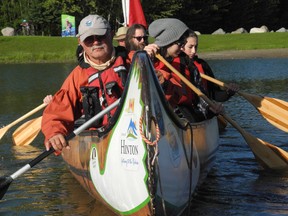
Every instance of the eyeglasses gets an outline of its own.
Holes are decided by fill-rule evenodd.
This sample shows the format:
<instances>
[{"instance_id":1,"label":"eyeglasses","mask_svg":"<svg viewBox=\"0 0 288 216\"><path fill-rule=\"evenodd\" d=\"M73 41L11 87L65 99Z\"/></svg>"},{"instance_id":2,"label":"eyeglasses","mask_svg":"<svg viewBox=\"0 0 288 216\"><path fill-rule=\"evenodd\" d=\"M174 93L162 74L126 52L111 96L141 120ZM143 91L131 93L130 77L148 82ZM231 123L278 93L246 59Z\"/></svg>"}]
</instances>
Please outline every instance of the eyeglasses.
<instances>
[{"instance_id":1,"label":"eyeglasses","mask_svg":"<svg viewBox=\"0 0 288 216\"><path fill-rule=\"evenodd\" d=\"M94 35L87 37L84 41L84 43L89 44L91 44L95 41L102 41L106 39L106 34L104 35Z\"/></svg>"},{"instance_id":2,"label":"eyeglasses","mask_svg":"<svg viewBox=\"0 0 288 216\"><path fill-rule=\"evenodd\" d=\"M134 35L133 39L134 38L139 42L141 42L142 38L145 42L148 38L148 36L139 36L135 37Z\"/></svg>"}]
</instances>

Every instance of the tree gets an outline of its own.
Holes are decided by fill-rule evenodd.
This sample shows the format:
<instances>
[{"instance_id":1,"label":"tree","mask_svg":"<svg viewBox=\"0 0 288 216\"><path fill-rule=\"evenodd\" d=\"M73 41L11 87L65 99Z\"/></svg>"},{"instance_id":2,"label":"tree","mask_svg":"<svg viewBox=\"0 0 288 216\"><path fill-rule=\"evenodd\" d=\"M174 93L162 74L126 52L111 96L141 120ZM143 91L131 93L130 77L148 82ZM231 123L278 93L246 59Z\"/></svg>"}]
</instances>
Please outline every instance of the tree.
<instances>
[{"instance_id":1,"label":"tree","mask_svg":"<svg viewBox=\"0 0 288 216\"><path fill-rule=\"evenodd\" d=\"M230 32L234 31L239 28L243 28L247 30L248 31L252 28L255 22L254 11L253 9L254 5L254 1L248 0L236 0L238 1L234 1L230 6L229 5L228 12L224 18L223 16L223 21L222 25L225 26L225 31Z\"/></svg>"},{"instance_id":2,"label":"tree","mask_svg":"<svg viewBox=\"0 0 288 216\"><path fill-rule=\"evenodd\" d=\"M276 30L281 27L288 27L288 17L287 13L288 5L287 0L156 0L142 0L142 5L148 25L156 19L167 17L173 17L178 18L187 24L191 29L200 31L202 33L211 33L217 29L222 28L227 32L233 31L238 28L242 27L248 30L254 26L258 27L265 25L270 29ZM40 35L46 35L61 36L61 14L65 13L76 17L76 27L82 18L90 14L98 14L108 19L114 29L118 28L118 21L123 21L122 6L121 0L27 0L0 0L0 27L3 28L9 26L18 30L23 19L27 19L35 29L35 34Z\"/></svg>"},{"instance_id":3,"label":"tree","mask_svg":"<svg viewBox=\"0 0 288 216\"><path fill-rule=\"evenodd\" d=\"M277 0L256 0L254 6L254 10L255 22L254 24L258 27L265 25L271 30L274 28L279 21L278 13L278 9L279 1Z\"/></svg>"},{"instance_id":4,"label":"tree","mask_svg":"<svg viewBox=\"0 0 288 216\"><path fill-rule=\"evenodd\" d=\"M222 22L222 17L228 13L228 8L231 3L229 0L190 0L182 2L182 9L177 12L176 16L185 22L191 29L199 31L202 33L210 33L218 28L223 27Z\"/></svg>"},{"instance_id":5,"label":"tree","mask_svg":"<svg viewBox=\"0 0 288 216\"><path fill-rule=\"evenodd\" d=\"M183 8L183 2L185 2L185 0L168 0L170 1L164 0L156 0L158 1L152 0L146 0L142 1L142 6L145 16L146 20L148 25L153 21L160 18L169 17L171 18L172 17L176 18L177 16L175 15L180 13L180 12Z\"/></svg>"},{"instance_id":6,"label":"tree","mask_svg":"<svg viewBox=\"0 0 288 216\"><path fill-rule=\"evenodd\" d=\"M287 14L288 8L288 1L286 0L280 0L279 7L279 11L278 15L279 19L279 23L277 25L276 24L277 28L286 27L287 29L288 25L288 12Z\"/></svg>"}]
</instances>

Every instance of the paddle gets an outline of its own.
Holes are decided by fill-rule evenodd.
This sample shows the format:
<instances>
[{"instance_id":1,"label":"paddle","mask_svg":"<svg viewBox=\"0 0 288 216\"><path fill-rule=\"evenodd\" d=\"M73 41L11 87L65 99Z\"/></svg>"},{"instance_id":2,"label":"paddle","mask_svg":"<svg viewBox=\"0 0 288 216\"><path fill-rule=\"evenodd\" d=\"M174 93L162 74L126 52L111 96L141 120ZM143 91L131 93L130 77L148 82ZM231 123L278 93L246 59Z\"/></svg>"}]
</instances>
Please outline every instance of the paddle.
<instances>
[{"instance_id":1,"label":"paddle","mask_svg":"<svg viewBox=\"0 0 288 216\"><path fill-rule=\"evenodd\" d=\"M31 168L40 162L45 158L54 152L54 150L52 147L47 151L45 151L38 156L34 159L18 170L11 175L9 176L0 177L0 199L2 199L9 187L12 182L21 175L28 171ZM120 98L118 100L100 112L88 121L86 122L82 125L69 134L66 138L67 141L73 138L79 134L84 130L89 127L92 123L106 114L116 107L120 102Z\"/></svg>"},{"instance_id":2,"label":"paddle","mask_svg":"<svg viewBox=\"0 0 288 216\"><path fill-rule=\"evenodd\" d=\"M218 127L220 132L225 130L226 126L227 126L227 122L224 118L223 116L219 115L217 117Z\"/></svg>"},{"instance_id":3,"label":"paddle","mask_svg":"<svg viewBox=\"0 0 288 216\"><path fill-rule=\"evenodd\" d=\"M276 170L283 169L288 167L288 153L281 149L273 145L263 141L261 139L253 137L253 136L242 129L238 124L225 114L222 114L223 117L242 134L242 135L251 149L256 159L263 168L275 169ZM204 94L187 79L179 72L168 62L159 54L155 56L161 61L185 83L189 87L200 97L203 98L212 108L215 104Z\"/></svg>"},{"instance_id":4,"label":"paddle","mask_svg":"<svg viewBox=\"0 0 288 216\"><path fill-rule=\"evenodd\" d=\"M288 103L284 101L281 100L268 97L259 96L246 93L239 91L237 93L251 103L267 121L276 127L282 130L283 131L288 132ZM216 79L201 73L200 72L201 77L222 87L228 88L228 85Z\"/></svg>"},{"instance_id":5,"label":"paddle","mask_svg":"<svg viewBox=\"0 0 288 216\"><path fill-rule=\"evenodd\" d=\"M44 103L40 105L24 115L18 119L14 121L8 125L0 129L0 140L3 136L7 131L9 129L26 118L34 114L38 111L45 107L47 105Z\"/></svg>"},{"instance_id":6,"label":"paddle","mask_svg":"<svg viewBox=\"0 0 288 216\"><path fill-rule=\"evenodd\" d=\"M26 122L19 127L15 130L12 136L13 143L18 146L22 146L29 145L36 137L40 131L41 130L41 126L42 116L39 117L31 120L30 120L27 122Z\"/></svg>"}]
</instances>

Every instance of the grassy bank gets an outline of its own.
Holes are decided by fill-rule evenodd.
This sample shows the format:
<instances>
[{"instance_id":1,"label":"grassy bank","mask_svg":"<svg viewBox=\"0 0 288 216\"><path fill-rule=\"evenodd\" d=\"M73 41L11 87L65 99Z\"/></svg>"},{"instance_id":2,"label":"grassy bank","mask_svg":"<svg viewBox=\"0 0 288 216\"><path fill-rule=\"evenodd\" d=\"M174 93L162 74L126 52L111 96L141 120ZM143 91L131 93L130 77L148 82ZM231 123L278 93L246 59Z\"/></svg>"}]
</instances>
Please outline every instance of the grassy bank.
<instances>
[{"instance_id":1,"label":"grassy bank","mask_svg":"<svg viewBox=\"0 0 288 216\"><path fill-rule=\"evenodd\" d=\"M75 62L76 58L75 56L77 44L77 38L50 37L32 36L24 36L6 37L0 36L0 63L25 63L56 62ZM199 52L203 53L208 52L231 50L246 50L263 49L284 48L288 48L288 32L284 33L246 34L207 35L199 35Z\"/></svg>"}]
</instances>

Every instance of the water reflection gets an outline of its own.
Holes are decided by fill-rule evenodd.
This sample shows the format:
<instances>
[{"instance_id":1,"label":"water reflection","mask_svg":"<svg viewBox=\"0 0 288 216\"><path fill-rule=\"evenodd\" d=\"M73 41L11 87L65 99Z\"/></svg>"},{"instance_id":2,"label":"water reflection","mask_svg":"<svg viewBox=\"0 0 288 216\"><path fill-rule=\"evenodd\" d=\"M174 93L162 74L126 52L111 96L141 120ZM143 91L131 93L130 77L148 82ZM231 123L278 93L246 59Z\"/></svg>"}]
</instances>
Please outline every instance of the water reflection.
<instances>
[{"instance_id":1,"label":"water reflection","mask_svg":"<svg viewBox=\"0 0 288 216\"><path fill-rule=\"evenodd\" d=\"M288 215L288 172L272 173L261 170L255 161L254 156L244 139L235 128L228 125L225 131L221 134L220 145L215 166L195 195L192 207L193 215L225 216L256 215ZM12 183L0 204L0 215L80 215L111 216L115 214L93 199L82 188L69 172L61 158L51 155L32 169L18 178ZM56 92L61 85L63 81L73 68L74 64L27 64L23 65L0 65L1 72L0 81L1 88L0 125L7 125L42 103L44 96ZM209 63L218 79L227 83L234 80L239 84L243 92L277 98L288 102L288 59L267 59L239 60L210 60ZM225 103L225 110L241 127L252 135L288 151L287 133L276 128L267 122L250 103L240 96L235 96ZM10 174L18 169L44 151L43 136L41 132L30 146L18 147L12 147L11 137L13 132L21 123L9 130L0 141L0 176ZM31 119L41 115L41 111L31 117Z\"/></svg>"},{"instance_id":2,"label":"water reflection","mask_svg":"<svg viewBox=\"0 0 288 216\"><path fill-rule=\"evenodd\" d=\"M48 94L54 94L60 87L62 83L69 73L74 66L73 64L18 64L8 65L0 65L1 76L0 77L0 83L1 89L0 96L1 100L0 113L0 126L3 120L5 122L4 126L9 123L7 118L11 119L15 119L20 116L31 110L42 103L43 98Z\"/></svg>"}]
</instances>

